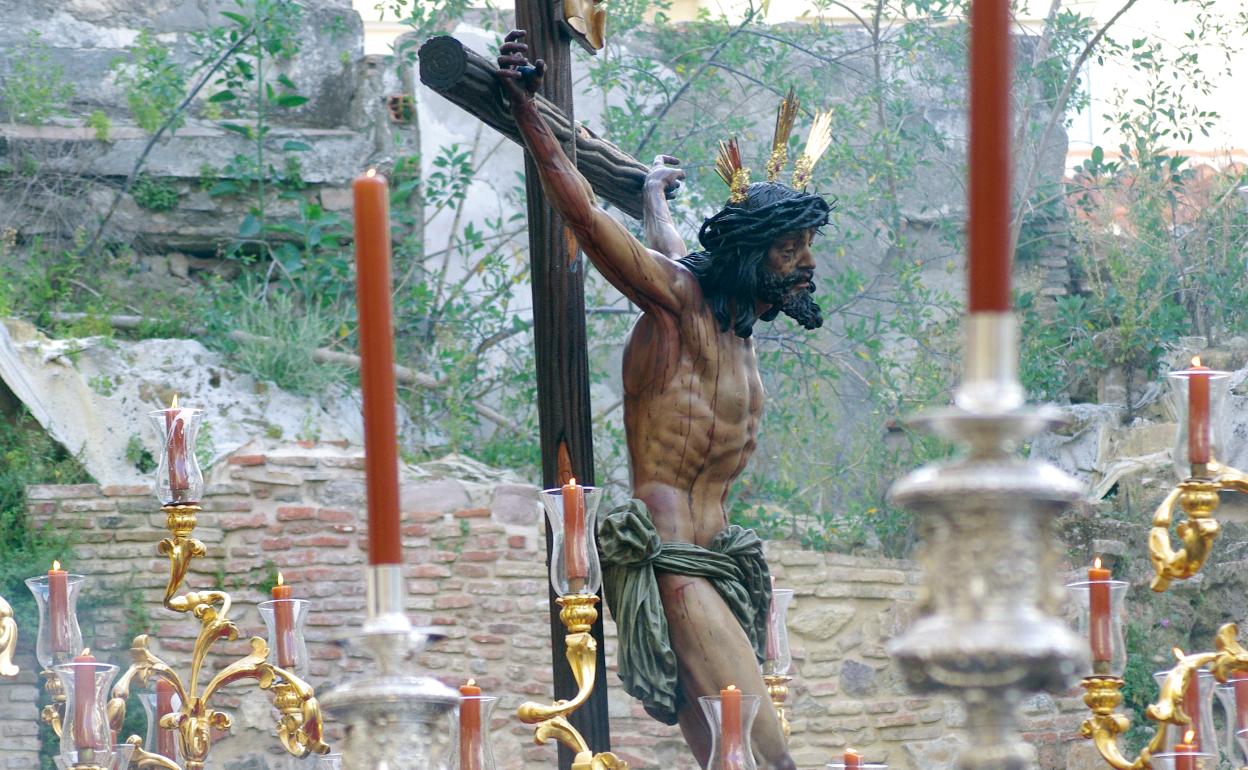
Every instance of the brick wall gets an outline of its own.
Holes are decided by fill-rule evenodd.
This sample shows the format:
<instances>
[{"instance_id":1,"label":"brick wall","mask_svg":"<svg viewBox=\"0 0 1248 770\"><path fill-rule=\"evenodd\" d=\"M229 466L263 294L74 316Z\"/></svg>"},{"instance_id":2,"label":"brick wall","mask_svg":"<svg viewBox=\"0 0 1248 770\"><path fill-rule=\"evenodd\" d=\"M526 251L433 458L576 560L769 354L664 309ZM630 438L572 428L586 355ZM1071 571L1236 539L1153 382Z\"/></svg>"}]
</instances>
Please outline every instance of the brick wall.
<instances>
[{"instance_id":1,"label":"brick wall","mask_svg":"<svg viewBox=\"0 0 1248 770\"><path fill-rule=\"evenodd\" d=\"M448 638L421 658L422 668L454 685L474 676L487 694L500 695L492 736L500 769L553 767L555 747L532 745L531 729L512 717L521 700L550 698L551 680L545 571L535 489L477 465L455 459L407 469L403 485L405 568L414 623L445 626ZM217 645L210 670L245 653L245 638L264 631L254 605L264 599L256 589L277 567L298 596L315 601L306 631L312 663L308 680L322 692L361 673L364 663L337 643L362 621L365 542L363 462L358 450L332 446L277 445L245 448L213 472L195 535L207 545L208 557L195 562L187 584L201 589L223 584L231 592L242 641ZM955 703L906 695L884 648L906 625L913 609L919 576L910 562L814 553L786 543L769 543L768 555L779 584L797 589L790 617L796 671L790 694L793 756L800 768L820 768L848 744L893 767L938 770L952 765L962 716ZM86 596L117 602L93 613L89 632L101 658L122 666L126 661L124 606L135 598L158 641L157 650L181 673L199 625L160 606L168 563L155 549L165 533L163 515L146 487L30 487L29 503L36 520L73 533L78 544L67 567L92 576ZM637 769L691 770L695 767L676 730L650 720L610 677L613 748ZM236 728L213 749L214 766L231 770L278 767L266 695L244 685L224 691L216 704L236 713ZM20 678L0 683L0 768L35 769L37 701L31 629L24 629ZM1083 708L1079 699L1038 696L1025 705L1027 724L1044 769L1067 767L1069 749L1084 753L1075 733ZM614 629L608 621L607 656L614 660Z\"/></svg>"}]
</instances>

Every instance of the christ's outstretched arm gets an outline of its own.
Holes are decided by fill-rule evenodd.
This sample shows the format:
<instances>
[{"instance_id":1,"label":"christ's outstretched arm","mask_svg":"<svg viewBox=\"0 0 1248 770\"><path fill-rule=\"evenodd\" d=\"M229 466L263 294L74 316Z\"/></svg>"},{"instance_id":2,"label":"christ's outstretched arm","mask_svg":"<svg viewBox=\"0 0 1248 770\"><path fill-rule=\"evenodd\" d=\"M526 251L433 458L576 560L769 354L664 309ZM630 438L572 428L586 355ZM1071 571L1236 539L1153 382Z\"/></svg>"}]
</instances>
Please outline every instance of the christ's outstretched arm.
<instances>
[{"instance_id":1,"label":"christ's outstretched arm","mask_svg":"<svg viewBox=\"0 0 1248 770\"><path fill-rule=\"evenodd\" d=\"M657 155L647 175L643 191L643 227L648 247L672 259L679 259L687 254L686 244L677 231L671 217L667 199L667 192L678 188L686 173L679 167L679 160L669 155Z\"/></svg>"},{"instance_id":2,"label":"christ's outstretched arm","mask_svg":"<svg viewBox=\"0 0 1248 770\"><path fill-rule=\"evenodd\" d=\"M498 74L510 100L512 113L530 154L536 163L546 196L574 233L580 246L607 280L630 300L644 310L663 310L679 314L697 281L691 273L668 258L645 247L620 223L598 206L591 187L568 158L533 103L533 95L539 86L544 66L539 59L529 77L522 76L519 68L529 66L523 30L509 32L500 51Z\"/></svg>"}]
</instances>

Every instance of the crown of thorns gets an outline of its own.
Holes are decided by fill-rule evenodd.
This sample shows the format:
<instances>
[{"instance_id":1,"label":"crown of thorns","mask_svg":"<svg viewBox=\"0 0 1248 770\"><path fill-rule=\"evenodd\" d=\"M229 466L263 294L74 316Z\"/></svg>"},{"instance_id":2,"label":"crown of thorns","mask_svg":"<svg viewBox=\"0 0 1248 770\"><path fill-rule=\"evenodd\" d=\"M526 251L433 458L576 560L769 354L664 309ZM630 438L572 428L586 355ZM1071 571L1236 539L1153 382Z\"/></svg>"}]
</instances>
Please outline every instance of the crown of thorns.
<instances>
[{"instance_id":1,"label":"crown of thorns","mask_svg":"<svg viewBox=\"0 0 1248 770\"><path fill-rule=\"evenodd\" d=\"M816 162L825 153L831 142L831 111L816 111L807 138L805 149L795 162L790 184L793 189L803 191L809 182ZM788 162L788 143L800 105L792 87L778 107L771 152L766 165L768 182L777 182ZM750 169L742 164L736 137L732 137L725 141L720 141L716 165L716 172L730 189L729 203L739 203L746 200L750 179Z\"/></svg>"}]
</instances>

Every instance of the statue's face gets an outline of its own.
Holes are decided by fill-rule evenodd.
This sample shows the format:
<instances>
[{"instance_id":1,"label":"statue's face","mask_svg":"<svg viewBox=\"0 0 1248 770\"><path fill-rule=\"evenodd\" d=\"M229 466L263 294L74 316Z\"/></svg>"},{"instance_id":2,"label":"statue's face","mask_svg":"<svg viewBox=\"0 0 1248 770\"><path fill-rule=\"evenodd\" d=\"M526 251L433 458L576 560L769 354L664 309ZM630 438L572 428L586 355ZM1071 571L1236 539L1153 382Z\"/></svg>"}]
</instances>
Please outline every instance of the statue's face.
<instances>
[{"instance_id":1,"label":"statue's face","mask_svg":"<svg viewBox=\"0 0 1248 770\"><path fill-rule=\"evenodd\" d=\"M813 278L815 263L811 247L816 230L810 229L783 234L774 241L768 251L767 260L760 265L756 295L759 300L772 306L792 318L808 330L822 326L822 315L819 307L812 297L816 289Z\"/></svg>"}]
</instances>

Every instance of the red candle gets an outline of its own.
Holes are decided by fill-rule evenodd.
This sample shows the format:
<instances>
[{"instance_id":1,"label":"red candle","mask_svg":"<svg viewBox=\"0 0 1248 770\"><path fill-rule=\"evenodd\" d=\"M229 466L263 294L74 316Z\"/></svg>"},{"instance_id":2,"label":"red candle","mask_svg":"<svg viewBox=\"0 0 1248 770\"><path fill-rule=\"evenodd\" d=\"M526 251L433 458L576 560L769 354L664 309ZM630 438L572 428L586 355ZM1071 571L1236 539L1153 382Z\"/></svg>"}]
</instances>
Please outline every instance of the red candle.
<instances>
[{"instance_id":1,"label":"red candle","mask_svg":"<svg viewBox=\"0 0 1248 770\"><path fill-rule=\"evenodd\" d=\"M742 692L732 684L720 691L721 703L720 748L721 766L723 770L742 770L747 766L743 748L742 723Z\"/></svg>"},{"instance_id":2,"label":"red candle","mask_svg":"<svg viewBox=\"0 0 1248 770\"><path fill-rule=\"evenodd\" d=\"M766 645L766 655L765 659L768 661L776 661L779 657L779 651L776 624L776 612L774 592L775 588L775 578L771 575L770 582L772 593L768 611Z\"/></svg>"},{"instance_id":3,"label":"red candle","mask_svg":"<svg viewBox=\"0 0 1248 770\"><path fill-rule=\"evenodd\" d=\"M79 750L90 749L104 749L94 735L95 719L95 684L96 658L92 656L89 649L84 649L81 654L72 659L74 664L81 664L74 667L73 677L74 681L74 700L73 719L75 748Z\"/></svg>"},{"instance_id":4,"label":"red candle","mask_svg":"<svg viewBox=\"0 0 1248 770\"><path fill-rule=\"evenodd\" d=\"M1201 749L1201 720L1199 676L1199 671L1192 671L1187 686L1184 691L1182 705L1183 711L1191 718L1190 729L1185 737L1185 741L1192 744L1198 753Z\"/></svg>"},{"instance_id":5,"label":"red candle","mask_svg":"<svg viewBox=\"0 0 1248 770\"><path fill-rule=\"evenodd\" d=\"M564 559L570 590L576 592L583 588L589 572L589 561L586 538L586 519L584 489L572 478L562 488L564 519Z\"/></svg>"},{"instance_id":6,"label":"red candle","mask_svg":"<svg viewBox=\"0 0 1248 770\"><path fill-rule=\"evenodd\" d=\"M860 770L862 763L862 754L851 748L846 748L843 755L843 760L846 770Z\"/></svg>"},{"instance_id":7,"label":"red candle","mask_svg":"<svg viewBox=\"0 0 1248 770\"><path fill-rule=\"evenodd\" d=\"M168 472L172 497L177 502L190 502L183 500L189 488L185 431L185 422L178 407L178 397L175 393L169 408L165 412L167 443Z\"/></svg>"},{"instance_id":8,"label":"red candle","mask_svg":"<svg viewBox=\"0 0 1248 770\"><path fill-rule=\"evenodd\" d=\"M161 676L156 683L156 716L157 722L163 716L174 712L173 699L175 692L174 686ZM157 727L156 733L157 739L156 753L168 759L176 759L175 735L173 731Z\"/></svg>"},{"instance_id":9,"label":"red candle","mask_svg":"<svg viewBox=\"0 0 1248 770\"><path fill-rule=\"evenodd\" d=\"M1094 674L1108 674L1112 656L1111 625L1110 581L1112 574L1109 569L1101 567L1101 560L1098 555L1088 572L1089 588L1089 637Z\"/></svg>"},{"instance_id":10,"label":"red candle","mask_svg":"<svg viewBox=\"0 0 1248 770\"><path fill-rule=\"evenodd\" d=\"M1004 312L1010 309L1010 122L1010 88L1012 65L1011 54L1009 0L973 0L971 13L970 67L969 188L969 312Z\"/></svg>"},{"instance_id":11,"label":"red candle","mask_svg":"<svg viewBox=\"0 0 1248 770\"><path fill-rule=\"evenodd\" d=\"M292 586L284 584L283 577L279 571L277 583L271 590L271 598L275 600L274 613L277 658L279 667L288 668L295 666L295 649L296 645L295 634L293 592Z\"/></svg>"},{"instance_id":12,"label":"red candle","mask_svg":"<svg viewBox=\"0 0 1248 770\"><path fill-rule=\"evenodd\" d=\"M61 569L60 561L55 561L48 573L48 606L50 629L50 645L53 653L70 653L70 622L68 606L68 573Z\"/></svg>"},{"instance_id":13,"label":"red candle","mask_svg":"<svg viewBox=\"0 0 1248 770\"><path fill-rule=\"evenodd\" d=\"M462 696L459 718L459 746L460 770L482 770L479 761L481 754L479 750L479 743L481 739L481 714L480 701L481 689L476 685L474 680L469 679L467 683L459 688Z\"/></svg>"},{"instance_id":14,"label":"red candle","mask_svg":"<svg viewBox=\"0 0 1248 770\"><path fill-rule=\"evenodd\" d=\"M1192 466L1207 464L1211 461L1210 434L1210 368L1201 365L1199 357L1194 357L1191 363L1188 379L1188 439L1189 461ZM1193 475L1198 475L1194 470Z\"/></svg>"},{"instance_id":15,"label":"red candle","mask_svg":"<svg viewBox=\"0 0 1248 770\"><path fill-rule=\"evenodd\" d=\"M1186 733L1182 742L1176 744L1174 748L1175 758L1175 770L1197 770L1196 761L1196 755L1199 749L1198 741L1194 741L1197 731L1190 728Z\"/></svg>"},{"instance_id":16,"label":"red candle","mask_svg":"<svg viewBox=\"0 0 1248 770\"><path fill-rule=\"evenodd\" d=\"M398 467L391 297L389 204L387 179L371 170L353 180L357 291L358 329L361 361L360 375L363 398L369 529L369 565L401 564Z\"/></svg>"}]
</instances>

